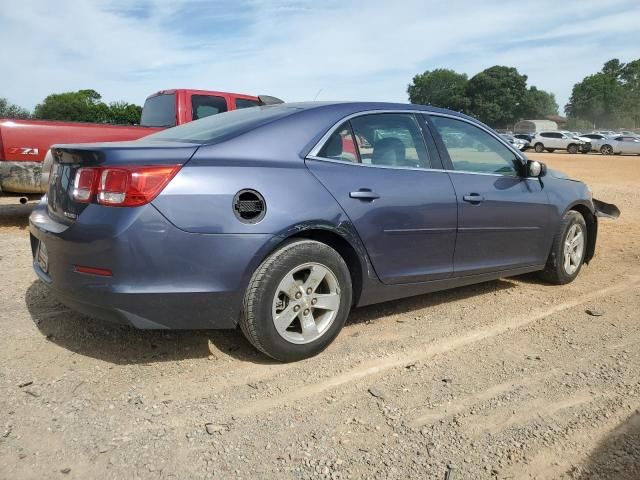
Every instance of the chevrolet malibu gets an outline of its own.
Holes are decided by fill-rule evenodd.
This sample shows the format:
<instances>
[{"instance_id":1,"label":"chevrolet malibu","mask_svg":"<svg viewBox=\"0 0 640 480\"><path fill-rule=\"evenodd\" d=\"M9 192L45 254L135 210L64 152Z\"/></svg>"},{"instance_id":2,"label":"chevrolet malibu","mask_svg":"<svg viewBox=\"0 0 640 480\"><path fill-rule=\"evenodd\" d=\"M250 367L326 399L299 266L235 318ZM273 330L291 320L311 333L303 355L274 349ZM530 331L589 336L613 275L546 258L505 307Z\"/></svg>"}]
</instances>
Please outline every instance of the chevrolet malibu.
<instances>
[{"instance_id":1,"label":"chevrolet malibu","mask_svg":"<svg viewBox=\"0 0 640 480\"><path fill-rule=\"evenodd\" d=\"M593 199L587 187L529 159L488 127L462 114L430 107L379 103L299 103L250 108L209 117L132 142L55 146L48 192L29 218L35 273L63 303L90 316L143 329L183 329L240 328L255 348L280 361L292 361L318 354L337 336L354 307L537 271L544 281L559 284L571 283L594 255L599 216L615 213L615 207Z\"/></svg>"}]
</instances>

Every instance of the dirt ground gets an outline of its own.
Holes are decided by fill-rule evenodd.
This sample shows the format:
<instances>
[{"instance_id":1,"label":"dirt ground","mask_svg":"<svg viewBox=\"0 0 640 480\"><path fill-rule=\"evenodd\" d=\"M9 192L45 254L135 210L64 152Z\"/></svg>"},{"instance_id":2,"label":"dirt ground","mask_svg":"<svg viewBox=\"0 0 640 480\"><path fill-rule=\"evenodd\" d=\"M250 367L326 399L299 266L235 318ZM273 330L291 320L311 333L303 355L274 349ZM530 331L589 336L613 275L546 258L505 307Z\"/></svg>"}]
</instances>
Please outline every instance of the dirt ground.
<instances>
[{"instance_id":1,"label":"dirt ground","mask_svg":"<svg viewBox=\"0 0 640 480\"><path fill-rule=\"evenodd\" d=\"M618 205L623 214L618 221L602 221L596 257L573 284L561 287L540 284L533 275L507 279L355 310L335 343L318 357L294 364L278 364L255 352L238 332L171 332L141 331L94 322L59 305L32 273L27 226L29 207L4 198L0 210L0 479L46 478L240 478L523 479L639 479L640 470L640 157L533 153L529 155L590 184L595 197Z\"/></svg>"}]
</instances>

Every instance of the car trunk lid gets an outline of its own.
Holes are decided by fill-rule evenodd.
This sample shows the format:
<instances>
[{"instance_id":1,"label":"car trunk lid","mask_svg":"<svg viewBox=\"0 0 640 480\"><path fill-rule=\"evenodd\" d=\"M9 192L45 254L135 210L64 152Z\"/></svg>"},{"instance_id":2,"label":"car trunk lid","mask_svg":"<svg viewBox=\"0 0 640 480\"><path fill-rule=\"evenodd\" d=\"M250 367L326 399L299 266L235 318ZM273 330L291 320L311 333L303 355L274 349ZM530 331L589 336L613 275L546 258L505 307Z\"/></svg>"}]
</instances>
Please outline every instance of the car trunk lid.
<instances>
[{"instance_id":1,"label":"car trunk lid","mask_svg":"<svg viewBox=\"0 0 640 480\"><path fill-rule=\"evenodd\" d=\"M51 218L66 225L73 224L88 204L76 201L73 197L74 180L77 170L84 167L102 167L164 165L184 165L196 151L199 145L179 142L144 141L119 142L96 144L58 145L52 147L53 159L47 194L48 213Z\"/></svg>"}]
</instances>

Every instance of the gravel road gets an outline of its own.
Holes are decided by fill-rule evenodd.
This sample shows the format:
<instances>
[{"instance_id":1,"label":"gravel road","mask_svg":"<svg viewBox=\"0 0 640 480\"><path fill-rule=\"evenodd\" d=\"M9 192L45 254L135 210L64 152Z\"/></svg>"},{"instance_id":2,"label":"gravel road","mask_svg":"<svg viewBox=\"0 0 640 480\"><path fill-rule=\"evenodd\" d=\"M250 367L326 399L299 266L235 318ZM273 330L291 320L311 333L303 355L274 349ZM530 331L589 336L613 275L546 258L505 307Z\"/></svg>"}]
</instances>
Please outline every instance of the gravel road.
<instances>
[{"instance_id":1,"label":"gravel road","mask_svg":"<svg viewBox=\"0 0 640 480\"><path fill-rule=\"evenodd\" d=\"M142 332L95 322L58 304L32 273L27 224L30 205L19 206L15 199L0 201L0 448L0 479L93 478L395 479L640 479L640 172L640 157L533 153L529 155L588 183L595 197L619 205L623 215L618 221L602 221L596 257L574 283L561 287L545 285L528 275L357 309L334 344L320 356L294 364L278 364L255 352L237 331Z\"/></svg>"}]
</instances>

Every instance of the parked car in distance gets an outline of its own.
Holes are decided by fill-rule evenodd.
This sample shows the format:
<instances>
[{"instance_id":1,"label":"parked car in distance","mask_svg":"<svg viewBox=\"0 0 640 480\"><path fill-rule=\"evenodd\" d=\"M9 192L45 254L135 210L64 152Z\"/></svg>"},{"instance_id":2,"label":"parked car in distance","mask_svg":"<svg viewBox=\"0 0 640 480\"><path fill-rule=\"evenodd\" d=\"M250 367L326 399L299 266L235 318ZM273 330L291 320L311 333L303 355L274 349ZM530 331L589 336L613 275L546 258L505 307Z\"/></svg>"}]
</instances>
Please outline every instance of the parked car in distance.
<instances>
[{"instance_id":1,"label":"parked car in distance","mask_svg":"<svg viewBox=\"0 0 640 480\"><path fill-rule=\"evenodd\" d=\"M601 153L606 155L617 154L615 155L624 154L640 154L640 138L635 136L618 136L604 139L600 148Z\"/></svg>"},{"instance_id":2,"label":"parked car in distance","mask_svg":"<svg viewBox=\"0 0 640 480\"><path fill-rule=\"evenodd\" d=\"M49 191L29 217L34 272L61 302L87 315L140 328L198 329L239 327L257 349L281 361L294 361L319 353L339 334L351 308L534 271L545 281L557 284L571 283L594 256L599 215L617 215L616 208L593 199L587 186L531 160L485 125L461 113L417 105L351 102L307 102L258 107L215 115L130 142L54 146ZM345 145L355 146L354 153L345 151Z\"/></svg>"},{"instance_id":3,"label":"parked car in distance","mask_svg":"<svg viewBox=\"0 0 640 480\"><path fill-rule=\"evenodd\" d=\"M158 91L147 98L142 111L141 124L128 126L91 123L33 120L0 120L0 191L15 193L45 193L51 164L50 145L57 143L77 143L134 140L164 129L216 114L237 109L255 106L263 103L279 101L273 97L260 97L242 94L212 91L180 89Z\"/></svg>"},{"instance_id":4,"label":"parked car in distance","mask_svg":"<svg viewBox=\"0 0 640 480\"><path fill-rule=\"evenodd\" d=\"M602 153L602 147L607 144L608 144L610 137L602 134L596 133L590 133L586 134L581 135L586 139L589 139L591 146L592 151L596 151L597 152Z\"/></svg>"},{"instance_id":5,"label":"parked car in distance","mask_svg":"<svg viewBox=\"0 0 640 480\"><path fill-rule=\"evenodd\" d=\"M619 135L618 133L613 131L607 130L598 130L591 133L596 133L604 135L610 137Z\"/></svg>"},{"instance_id":6,"label":"parked car in distance","mask_svg":"<svg viewBox=\"0 0 640 480\"><path fill-rule=\"evenodd\" d=\"M532 140L535 136L535 134L522 133L520 134L514 134L514 137L517 138L524 140L530 143L530 145Z\"/></svg>"},{"instance_id":7,"label":"parked car in distance","mask_svg":"<svg viewBox=\"0 0 640 480\"><path fill-rule=\"evenodd\" d=\"M531 142L536 152L541 153L545 151L552 152L559 149L565 150L569 153L575 154L579 152L588 153L591 149L591 144L588 142L579 138L574 137L570 132L554 131L547 131L545 132L540 132L535 135Z\"/></svg>"},{"instance_id":8,"label":"parked car in distance","mask_svg":"<svg viewBox=\"0 0 640 480\"><path fill-rule=\"evenodd\" d=\"M500 134L500 136L519 150L523 151L527 149L531 145L529 141L518 138L513 135L509 134Z\"/></svg>"}]
</instances>

